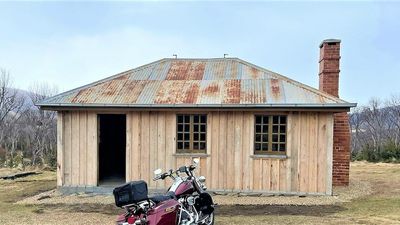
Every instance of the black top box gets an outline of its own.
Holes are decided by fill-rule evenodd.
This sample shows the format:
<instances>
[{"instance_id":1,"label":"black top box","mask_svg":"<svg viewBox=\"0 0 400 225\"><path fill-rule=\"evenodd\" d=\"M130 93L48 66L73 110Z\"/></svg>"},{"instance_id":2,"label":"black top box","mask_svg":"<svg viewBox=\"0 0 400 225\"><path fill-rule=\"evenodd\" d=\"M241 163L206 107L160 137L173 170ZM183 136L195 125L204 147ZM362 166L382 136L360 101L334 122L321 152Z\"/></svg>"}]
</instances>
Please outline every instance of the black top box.
<instances>
[{"instance_id":1,"label":"black top box","mask_svg":"<svg viewBox=\"0 0 400 225\"><path fill-rule=\"evenodd\" d=\"M117 187L113 190L113 194L115 199L115 202L116 206L121 207L127 205L133 204L148 199L148 191L147 184L145 181L141 180L139 181L133 181L125 184L121 186Z\"/></svg>"}]
</instances>

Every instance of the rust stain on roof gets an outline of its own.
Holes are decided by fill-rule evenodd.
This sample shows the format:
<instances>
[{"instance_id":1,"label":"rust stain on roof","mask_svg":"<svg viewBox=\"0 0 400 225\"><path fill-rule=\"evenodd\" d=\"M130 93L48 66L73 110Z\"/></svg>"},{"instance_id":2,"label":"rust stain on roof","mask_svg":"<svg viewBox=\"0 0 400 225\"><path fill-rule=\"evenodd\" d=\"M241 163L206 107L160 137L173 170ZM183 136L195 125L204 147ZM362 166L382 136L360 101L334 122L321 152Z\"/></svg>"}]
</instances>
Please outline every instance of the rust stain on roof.
<instances>
[{"instance_id":1,"label":"rust stain on roof","mask_svg":"<svg viewBox=\"0 0 400 225\"><path fill-rule=\"evenodd\" d=\"M187 75L188 68L191 63L190 61L175 61L171 63L171 66L168 72L166 80L184 80L186 75Z\"/></svg>"},{"instance_id":2,"label":"rust stain on roof","mask_svg":"<svg viewBox=\"0 0 400 225\"><path fill-rule=\"evenodd\" d=\"M197 62L199 63L194 63L190 65L188 71L187 70L186 80L202 80L203 78L205 67L205 63L203 62Z\"/></svg>"},{"instance_id":3,"label":"rust stain on roof","mask_svg":"<svg viewBox=\"0 0 400 225\"><path fill-rule=\"evenodd\" d=\"M270 79L270 84L272 97L276 100L280 98L280 89L279 80L277 79Z\"/></svg>"},{"instance_id":4,"label":"rust stain on roof","mask_svg":"<svg viewBox=\"0 0 400 225\"><path fill-rule=\"evenodd\" d=\"M206 87L203 91L203 94L206 95L212 95L219 94L220 89L218 83L214 82L215 83L212 83Z\"/></svg>"},{"instance_id":5,"label":"rust stain on roof","mask_svg":"<svg viewBox=\"0 0 400 225\"><path fill-rule=\"evenodd\" d=\"M250 70L250 74L251 78L256 79L260 78L259 77L259 70L253 67L251 67Z\"/></svg>"},{"instance_id":6,"label":"rust stain on roof","mask_svg":"<svg viewBox=\"0 0 400 225\"><path fill-rule=\"evenodd\" d=\"M166 80L202 80L203 78L205 67L205 62L176 61L177 62L173 62L168 72Z\"/></svg>"},{"instance_id":7,"label":"rust stain on roof","mask_svg":"<svg viewBox=\"0 0 400 225\"><path fill-rule=\"evenodd\" d=\"M141 93L143 89L147 83L147 81L127 80L122 89L119 95L120 95L120 97L116 99L118 103L122 103L126 102L131 103L136 103L136 101Z\"/></svg>"},{"instance_id":8,"label":"rust stain on roof","mask_svg":"<svg viewBox=\"0 0 400 225\"><path fill-rule=\"evenodd\" d=\"M188 84L186 89L183 95L184 97L182 103L187 104L193 104L197 102L198 94L199 96L199 91L200 87L199 82L195 81L196 82L190 82L192 83Z\"/></svg>"},{"instance_id":9,"label":"rust stain on roof","mask_svg":"<svg viewBox=\"0 0 400 225\"><path fill-rule=\"evenodd\" d=\"M223 96L223 103L228 104L236 104L240 103L241 82L240 80L239 80L225 80L224 83L224 88L225 88Z\"/></svg>"},{"instance_id":10,"label":"rust stain on roof","mask_svg":"<svg viewBox=\"0 0 400 225\"><path fill-rule=\"evenodd\" d=\"M155 97L154 102L154 103L159 104L174 104L179 102L182 95L182 91L184 86L185 81L184 80L180 80L172 81L166 80L168 81L163 81Z\"/></svg>"}]
</instances>

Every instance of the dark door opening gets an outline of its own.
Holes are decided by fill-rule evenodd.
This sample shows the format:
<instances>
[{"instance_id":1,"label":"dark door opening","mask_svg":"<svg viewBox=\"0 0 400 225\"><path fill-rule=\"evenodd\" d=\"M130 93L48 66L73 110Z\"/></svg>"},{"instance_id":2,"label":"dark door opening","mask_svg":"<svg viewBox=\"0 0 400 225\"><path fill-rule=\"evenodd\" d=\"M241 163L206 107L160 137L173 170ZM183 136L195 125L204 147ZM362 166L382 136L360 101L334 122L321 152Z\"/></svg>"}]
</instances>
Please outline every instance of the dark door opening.
<instances>
[{"instance_id":1,"label":"dark door opening","mask_svg":"<svg viewBox=\"0 0 400 225\"><path fill-rule=\"evenodd\" d=\"M99 185L112 185L126 182L125 181L125 173L126 161L125 157L126 153L126 115L120 114L98 114L99 126Z\"/></svg>"}]
</instances>

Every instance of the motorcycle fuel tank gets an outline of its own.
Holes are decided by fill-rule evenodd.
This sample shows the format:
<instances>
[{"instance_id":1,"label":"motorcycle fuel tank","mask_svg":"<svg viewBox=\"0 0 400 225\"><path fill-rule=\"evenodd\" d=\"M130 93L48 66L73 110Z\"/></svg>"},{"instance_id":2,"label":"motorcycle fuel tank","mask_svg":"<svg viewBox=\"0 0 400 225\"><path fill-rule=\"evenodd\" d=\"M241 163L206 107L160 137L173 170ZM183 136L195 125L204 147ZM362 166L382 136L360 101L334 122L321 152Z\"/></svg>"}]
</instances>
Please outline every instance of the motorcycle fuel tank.
<instances>
[{"instance_id":1,"label":"motorcycle fuel tank","mask_svg":"<svg viewBox=\"0 0 400 225\"><path fill-rule=\"evenodd\" d=\"M180 183L178 187L176 188L175 193L176 196L179 196L189 194L193 194L191 193L195 192L194 187L191 181L185 181L181 183Z\"/></svg>"},{"instance_id":2,"label":"motorcycle fuel tank","mask_svg":"<svg viewBox=\"0 0 400 225\"><path fill-rule=\"evenodd\" d=\"M176 224L178 208L179 204L177 200L173 199L169 199L171 200L164 201L160 203L154 208L149 211L147 216L147 220L149 225L174 225Z\"/></svg>"}]
</instances>

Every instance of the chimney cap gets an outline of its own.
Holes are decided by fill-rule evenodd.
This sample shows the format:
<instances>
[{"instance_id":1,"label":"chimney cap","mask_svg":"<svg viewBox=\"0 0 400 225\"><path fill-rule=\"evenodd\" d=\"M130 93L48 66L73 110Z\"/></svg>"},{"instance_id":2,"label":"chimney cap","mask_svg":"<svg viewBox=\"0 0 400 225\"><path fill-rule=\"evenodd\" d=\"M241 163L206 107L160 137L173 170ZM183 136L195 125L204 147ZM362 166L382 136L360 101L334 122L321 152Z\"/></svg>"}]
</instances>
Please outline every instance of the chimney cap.
<instances>
[{"instance_id":1,"label":"chimney cap","mask_svg":"<svg viewBox=\"0 0 400 225\"><path fill-rule=\"evenodd\" d=\"M342 41L339 39L326 39L322 41L319 47L322 48L323 44L326 43L339 43Z\"/></svg>"}]
</instances>

